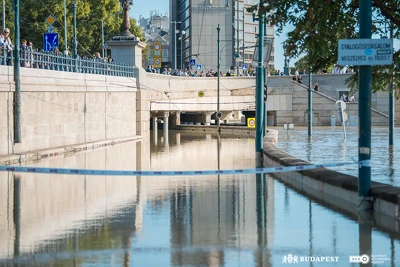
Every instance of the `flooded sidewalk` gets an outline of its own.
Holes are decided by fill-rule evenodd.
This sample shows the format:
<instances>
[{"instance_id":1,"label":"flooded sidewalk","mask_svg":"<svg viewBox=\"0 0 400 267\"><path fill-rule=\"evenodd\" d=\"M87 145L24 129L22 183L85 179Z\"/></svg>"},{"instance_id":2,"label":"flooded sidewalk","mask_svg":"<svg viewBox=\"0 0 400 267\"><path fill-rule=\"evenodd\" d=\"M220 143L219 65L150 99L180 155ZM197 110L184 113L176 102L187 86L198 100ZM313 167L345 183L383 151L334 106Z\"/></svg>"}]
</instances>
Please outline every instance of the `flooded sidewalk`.
<instances>
[{"instance_id":1,"label":"flooded sidewalk","mask_svg":"<svg viewBox=\"0 0 400 267\"><path fill-rule=\"evenodd\" d=\"M277 127L275 129L279 131L277 147L281 150L297 158L316 164L342 162L346 162L354 160L358 161L358 127L346 127L346 139L345 139L342 127L337 126L335 127L313 127L312 136L308 137L308 131L307 127L295 127L295 129L287 131ZM394 146L389 149L389 131L388 127L373 127L371 134L371 180L395 186L400 186L400 166L395 164L396 160L400 157L400 142L396 142L400 137L400 128L395 128ZM354 164L329 169L358 177L358 166Z\"/></svg>"}]
</instances>

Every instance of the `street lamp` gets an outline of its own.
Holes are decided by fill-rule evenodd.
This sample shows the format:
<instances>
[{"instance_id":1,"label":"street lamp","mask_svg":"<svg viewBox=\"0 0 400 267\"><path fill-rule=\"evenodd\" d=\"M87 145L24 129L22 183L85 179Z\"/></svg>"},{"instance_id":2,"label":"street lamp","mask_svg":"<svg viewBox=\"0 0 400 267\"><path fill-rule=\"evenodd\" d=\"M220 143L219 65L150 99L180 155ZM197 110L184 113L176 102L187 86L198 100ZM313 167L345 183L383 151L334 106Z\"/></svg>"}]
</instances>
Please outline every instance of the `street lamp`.
<instances>
[{"instance_id":1,"label":"street lamp","mask_svg":"<svg viewBox=\"0 0 400 267\"><path fill-rule=\"evenodd\" d=\"M182 71L183 67L183 36L184 36L186 32L183 29L183 32L182 30L179 38L180 42L180 68Z\"/></svg>"},{"instance_id":2,"label":"street lamp","mask_svg":"<svg viewBox=\"0 0 400 267\"><path fill-rule=\"evenodd\" d=\"M236 18L237 22L236 31L236 39L237 37L236 43L237 41L236 50L235 59L237 70L237 74L235 75L239 76L239 62L241 59L241 58L239 50L240 41L239 34L239 24L240 20L239 18L240 4L239 0L237 0L236 13L237 13Z\"/></svg>"},{"instance_id":3,"label":"street lamp","mask_svg":"<svg viewBox=\"0 0 400 267\"><path fill-rule=\"evenodd\" d=\"M178 32L179 34L179 29L177 32L176 28L176 24L179 24L183 22L180 21L172 21L171 23L175 24L174 25L174 35L170 35L173 36L174 44L174 70L177 69L177 47L176 40L177 42L176 35Z\"/></svg>"},{"instance_id":4,"label":"street lamp","mask_svg":"<svg viewBox=\"0 0 400 267\"><path fill-rule=\"evenodd\" d=\"M283 43L284 57L284 75L289 75L289 65L288 67L289 60L287 58L287 47L286 43Z\"/></svg>"},{"instance_id":5,"label":"street lamp","mask_svg":"<svg viewBox=\"0 0 400 267\"><path fill-rule=\"evenodd\" d=\"M133 36L133 34L129 31L131 27L129 15L130 6L133 5L133 0L119 0L121 3L122 8L124 12L124 16L122 26L122 30L123 30L120 35L123 36Z\"/></svg>"},{"instance_id":6,"label":"street lamp","mask_svg":"<svg viewBox=\"0 0 400 267\"><path fill-rule=\"evenodd\" d=\"M76 59L77 57L77 48L76 31L76 1L74 1L72 2L73 12L73 44L72 42L73 50L73 58Z\"/></svg>"}]
</instances>

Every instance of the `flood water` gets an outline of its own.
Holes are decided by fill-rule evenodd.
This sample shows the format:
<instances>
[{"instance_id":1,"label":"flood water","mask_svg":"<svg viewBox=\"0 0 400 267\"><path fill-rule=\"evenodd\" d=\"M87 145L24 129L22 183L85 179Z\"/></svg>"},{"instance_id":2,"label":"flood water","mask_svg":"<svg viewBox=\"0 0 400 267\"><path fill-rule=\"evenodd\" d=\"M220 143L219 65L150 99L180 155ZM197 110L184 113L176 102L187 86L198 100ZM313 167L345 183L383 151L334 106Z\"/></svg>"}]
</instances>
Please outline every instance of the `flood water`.
<instances>
[{"instance_id":1,"label":"flood water","mask_svg":"<svg viewBox=\"0 0 400 267\"><path fill-rule=\"evenodd\" d=\"M267 175L219 175L184 177L151 177L87 176L7 173L0 172L0 266L284 266L294 264L298 266L360 266L349 262L349 256L365 254L384 256L381 263L373 266L397 266L400 261L400 235L398 230L380 226L366 216L346 214L321 202L306 197ZM203 134L170 132L168 138L163 138L163 131L145 140L96 149L63 157L51 158L28 164L32 166L121 170L207 170L251 168L255 167L255 139ZM321 263L322 259L332 261L328 263Z\"/></svg>"},{"instance_id":2,"label":"flood water","mask_svg":"<svg viewBox=\"0 0 400 267\"><path fill-rule=\"evenodd\" d=\"M313 127L312 135L309 139L307 127L295 127L295 129L289 131L279 128L279 134L277 147L289 154L303 160L317 164L337 162L351 162L353 159L358 161L358 127L346 127L346 138L344 138L343 127ZM373 127L371 133L371 180L400 187L400 164L398 164L400 157L400 128L395 128L394 135L394 143L393 147L389 148L389 138L388 127ZM358 177L358 167L355 163L354 165L347 165L332 169L337 171Z\"/></svg>"}]
</instances>

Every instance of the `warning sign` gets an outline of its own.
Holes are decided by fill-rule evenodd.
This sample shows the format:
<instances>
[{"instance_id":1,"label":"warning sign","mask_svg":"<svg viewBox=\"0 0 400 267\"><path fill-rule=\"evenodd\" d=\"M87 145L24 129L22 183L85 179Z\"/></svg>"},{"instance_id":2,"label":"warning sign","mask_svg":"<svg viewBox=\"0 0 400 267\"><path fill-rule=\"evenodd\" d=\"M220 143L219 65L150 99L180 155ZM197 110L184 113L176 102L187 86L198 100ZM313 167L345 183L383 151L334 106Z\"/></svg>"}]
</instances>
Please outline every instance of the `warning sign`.
<instances>
[{"instance_id":1,"label":"warning sign","mask_svg":"<svg viewBox=\"0 0 400 267\"><path fill-rule=\"evenodd\" d=\"M393 39L350 39L348 40L339 40L338 51L338 64L343 66L348 65L352 65L359 66L366 65L370 66L375 65L391 65L393 62Z\"/></svg>"}]
</instances>

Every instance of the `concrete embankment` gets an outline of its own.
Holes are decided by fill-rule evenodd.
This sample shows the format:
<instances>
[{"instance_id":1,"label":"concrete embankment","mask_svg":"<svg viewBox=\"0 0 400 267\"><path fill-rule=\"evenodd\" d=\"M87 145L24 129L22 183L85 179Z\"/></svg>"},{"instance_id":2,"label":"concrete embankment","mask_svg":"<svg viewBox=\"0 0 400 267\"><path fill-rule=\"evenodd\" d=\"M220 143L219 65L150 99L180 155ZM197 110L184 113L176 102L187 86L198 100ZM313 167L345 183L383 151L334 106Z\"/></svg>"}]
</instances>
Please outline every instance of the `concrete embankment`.
<instances>
[{"instance_id":1,"label":"concrete embankment","mask_svg":"<svg viewBox=\"0 0 400 267\"><path fill-rule=\"evenodd\" d=\"M114 139L105 140L93 142L89 142L65 146L61 146L52 148L22 152L2 155L0 155L0 166L17 164L30 162L31 161L36 161L47 158L61 156L66 156L75 153L92 149L128 142L136 141L142 138L139 136L130 137Z\"/></svg>"},{"instance_id":2,"label":"concrete embankment","mask_svg":"<svg viewBox=\"0 0 400 267\"><path fill-rule=\"evenodd\" d=\"M357 214L357 209L363 199L358 196L358 179L359 178L323 168L313 170L297 172L286 172L274 174L273 176L293 188L302 193L332 205L344 211ZM400 201L400 188L377 182L371 182L371 193L374 219L384 224L391 230L400 231L399 223L400 217L399 211ZM275 145L273 140L277 140L278 132L275 130L269 130L267 137L264 141L263 158L264 166L269 167L305 165L310 163L294 157L278 149Z\"/></svg>"}]
</instances>

